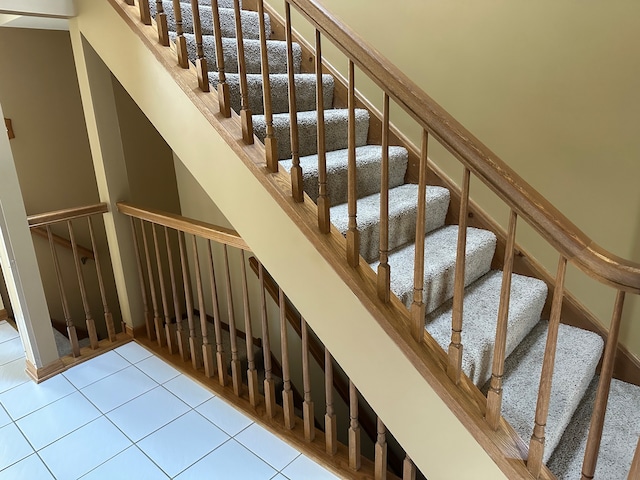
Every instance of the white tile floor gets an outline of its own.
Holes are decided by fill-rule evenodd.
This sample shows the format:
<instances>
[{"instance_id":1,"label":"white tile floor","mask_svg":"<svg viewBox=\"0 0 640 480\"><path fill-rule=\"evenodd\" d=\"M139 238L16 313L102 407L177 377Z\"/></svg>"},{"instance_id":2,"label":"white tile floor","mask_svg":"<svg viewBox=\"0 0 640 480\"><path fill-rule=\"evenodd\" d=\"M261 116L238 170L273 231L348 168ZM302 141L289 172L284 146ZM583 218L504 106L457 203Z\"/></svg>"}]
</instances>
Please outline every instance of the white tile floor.
<instances>
[{"instance_id":1,"label":"white tile floor","mask_svg":"<svg viewBox=\"0 0 640 480\"><path fill-rule=\"evenodd\" d=\"M324 480L336 477L258 425L220 398L134 342L79 365L39 385L30 381L24 372L24 353L16 331L3 320L0 324L0 480L68 480L81 478L85 480L227 479L242 480Z\"/></svg>"}]
</instances>

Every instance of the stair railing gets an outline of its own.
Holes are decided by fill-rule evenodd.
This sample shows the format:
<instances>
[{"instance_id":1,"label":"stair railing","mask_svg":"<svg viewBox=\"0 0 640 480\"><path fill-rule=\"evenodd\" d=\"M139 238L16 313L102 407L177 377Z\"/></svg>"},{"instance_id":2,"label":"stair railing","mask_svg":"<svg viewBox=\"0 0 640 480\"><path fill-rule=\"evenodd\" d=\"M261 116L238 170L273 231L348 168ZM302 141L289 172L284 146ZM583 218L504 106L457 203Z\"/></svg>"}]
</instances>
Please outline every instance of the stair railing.
<instances>
[{"instance_id":1,"label":"stair railing","mask_svg":"<svg viewBox=\"0 0 640 480\"><path fill-rule=\"evenodd\" d=\"M288 338L291 328L286 319L289 301L282 289L278 288L277 301L268 301L269 289L273 287L270 277L260 262L252 256L251 261L257 265L258 276L252 283L246 273L246 264L252 254L247 244L235 231L185 217L122 202L117 204L119 212L130 217L135 245L139 259L140 282L144 302L150 306L144 331L155 348L164 348L174 362L200 373L238 407L247 409L302 448L306 448L324 463L345 474L344 466L349 465L356 474L353 478L392 478L415 479L417 470L406 454L402 471L391 472L387 460L387 432L382 420L378 418L374 458L364 458L360 448L358 407L360 396L354 384L349 382L349 418L337 420L334 401L333 357L321 343L325 362L324 381L312 382L311 365L317 360L309 355L311 328L301 319L301 351L296 353ZM302 387L304 395L295 402L290 365L302 365ZM276 392L277 381L273 367L274 339L277 332L280 350L282 390ZM237 340L240 336L245 339L246 363L242 371ZM264 364L260 366L254 348L256 344L263 346ZM229 331L228 352L222 337L223 330ZM242 313L235 309L234 299L240 296ZM323 415L313 405L324 403ZM338 438L349 438L348 445L341 444ZM258 310L250 299L257 297L259 305ZM227 303L226 315L222 313L220 306ZM324 391L318 392L313 387L319 384ZM217 347L213 356L211 338ZM197 298L198 310L194 308L193 298ZM264 377L263 385L258 384L258 377ZM177 244L180 260L174 254ZM205 278L202 271L208 271L210 278ZM256 288L260 295L250 296ZM189 257L187 245L193 246Z\"/></svg>"}]
</instances>

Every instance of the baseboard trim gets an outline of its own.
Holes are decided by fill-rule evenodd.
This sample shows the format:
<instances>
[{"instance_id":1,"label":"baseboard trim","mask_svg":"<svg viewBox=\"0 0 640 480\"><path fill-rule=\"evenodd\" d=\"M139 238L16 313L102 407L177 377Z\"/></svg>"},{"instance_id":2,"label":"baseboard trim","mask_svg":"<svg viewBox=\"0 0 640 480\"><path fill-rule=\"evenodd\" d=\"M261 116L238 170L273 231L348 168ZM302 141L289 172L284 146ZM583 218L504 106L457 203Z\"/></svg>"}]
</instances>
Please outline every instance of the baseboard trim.
<instances>
[{"instance_id":1,"label":"baseboard trim","mask_svg":"<svg viewBox=\"0 0 640 480\"><path fill-rule=\"evenodd\" d=\"M9 318L8 313L9 312L5 309L0 309L0 321L2 320L6 320Z\"/></svg>"},{"instance_id":2,"label":"baseboard trim","mask_svg":"<svg viewBox=\"0 0 640 480\"><path fill-rule=\"evenodd\" d=\"M124 324L124 326L126 334L133 338L137 338L146 337L146 326L144 325L136 327L135 328L128 325L129 324Z\"/></svg>"},{"instance_id":3,"label":"baseboard trim","mask_svg":"<svg viewBox=\"0 0 640 480\"><path fill-rule=\"evenodd\" d=\"M60 358L42 367L37 367L26 358L26 372L31 379L38 383L48 379L62 372L67 368Z\"/></svg>"}]
</instances>

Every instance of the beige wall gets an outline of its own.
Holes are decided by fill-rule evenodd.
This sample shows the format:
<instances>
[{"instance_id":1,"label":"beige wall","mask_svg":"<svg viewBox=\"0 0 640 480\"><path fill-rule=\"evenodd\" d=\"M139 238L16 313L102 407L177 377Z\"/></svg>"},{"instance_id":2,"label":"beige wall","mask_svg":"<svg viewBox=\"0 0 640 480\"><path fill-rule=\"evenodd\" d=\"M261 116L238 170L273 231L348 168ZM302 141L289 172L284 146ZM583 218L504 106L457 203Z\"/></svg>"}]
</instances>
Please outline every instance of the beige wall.
<instances>
[{"instance_id":1,"label":"beige wall","mask_svg":"<svg viewBox=\"0 0 640 480\"><path fill-rule=\"evenodd\" d=\"M599 244L619 256L640 263L640 189L636 186L640 177L640 137L637 132L640 109L640 89L636 86L640 73L640 5L636 2L534 2L491 0L485 2L417 0L395 2L391 10L386 0L319 0L324 5L382 53L562 211L570 219ZM607 324L613 307L613 293L572 270L568 280L569 288ZM640 352L640 302L629 298L621 338L638 356ZM521 227L518 239L554 273L558 257L543 246L535 233ZM496 198L474 182L471 195L505 224L507 217ZM458 179L461 175L460 167L448 168L451 164L440 148L431 148L430 156ZM367 85L359 74L357 86L374 100L381 98L380 91ZM417 129L396 114L391 119L409 133ZM344 66L344 57L333 57L332 64ZM303 23L294 19L294 27L304 31Z\"/></svg>"}]
</instances>

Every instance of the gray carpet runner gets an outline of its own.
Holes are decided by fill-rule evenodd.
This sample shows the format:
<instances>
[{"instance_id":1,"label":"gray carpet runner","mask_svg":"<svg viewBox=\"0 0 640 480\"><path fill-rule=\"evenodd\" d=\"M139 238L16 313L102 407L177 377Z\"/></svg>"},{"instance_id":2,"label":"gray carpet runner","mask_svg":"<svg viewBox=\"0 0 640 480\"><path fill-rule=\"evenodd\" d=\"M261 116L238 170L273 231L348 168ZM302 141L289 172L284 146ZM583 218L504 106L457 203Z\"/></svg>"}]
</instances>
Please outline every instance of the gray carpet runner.
<instances>
[{"instance_id":1,"label":"gray carpet runner","mask_svg":"<svg viewBox=\"0 0 640 480\"><path fill-rule=\"evenodd\" d=\"M592 382L603 348L602 340L596 334L561 324L559 336L546 434L545 461L560 478L579 478L594 389ZM503 414L527 444L532 432L548 325L541 317L547 294L546 284L537 279L514 274L512 278L504 380ZM463 312L463 369L473 382L486 391L490 377L503 272L491 270L497 239L492 232L468 227ZM433 185L427 189L426 200L424 291L423 300L427 307L426 329L446 351L450 341L453 291L458 226L445 224L449 203L449 191ZM414 268L418 189L416 185L404 184L409 156L405 148L394 146L389 149L389 258L392 290L408 308L413 300ZM375 271L379 261L379 219L382 148L368 143L369 111L356 109L357 221L361 237L361 254ZM601 452L597 478L622 479L626 477L640 429L640 388L614 381ZM348 110L333 107L334 79L323 75L326 140L327 186L332 223L343 235L347 230L349 217L347 204ZM301 73L301 47L294 42L294 65L300 164L303 172L304 190L313 202L318 200L316 74ZM274 113L273 124L281 167L288 172L292 164L289 111L286 42L268 39L268 54ZM242 11L242 22L249 89L249 106L252 111L255 134L261 141L266 137L266 127L263 104L257 12ZM240 110L240 98L233 0L219 0L225 65L233 109ZM215 86L218 79L210 0L199 0L204 34L203 45L210 72L208 81ZM181 4L189 56L195 61L196 51L190 3ZM172 2L163 1L170 30L176 30Z\"/></svg>"}]
</instances>

